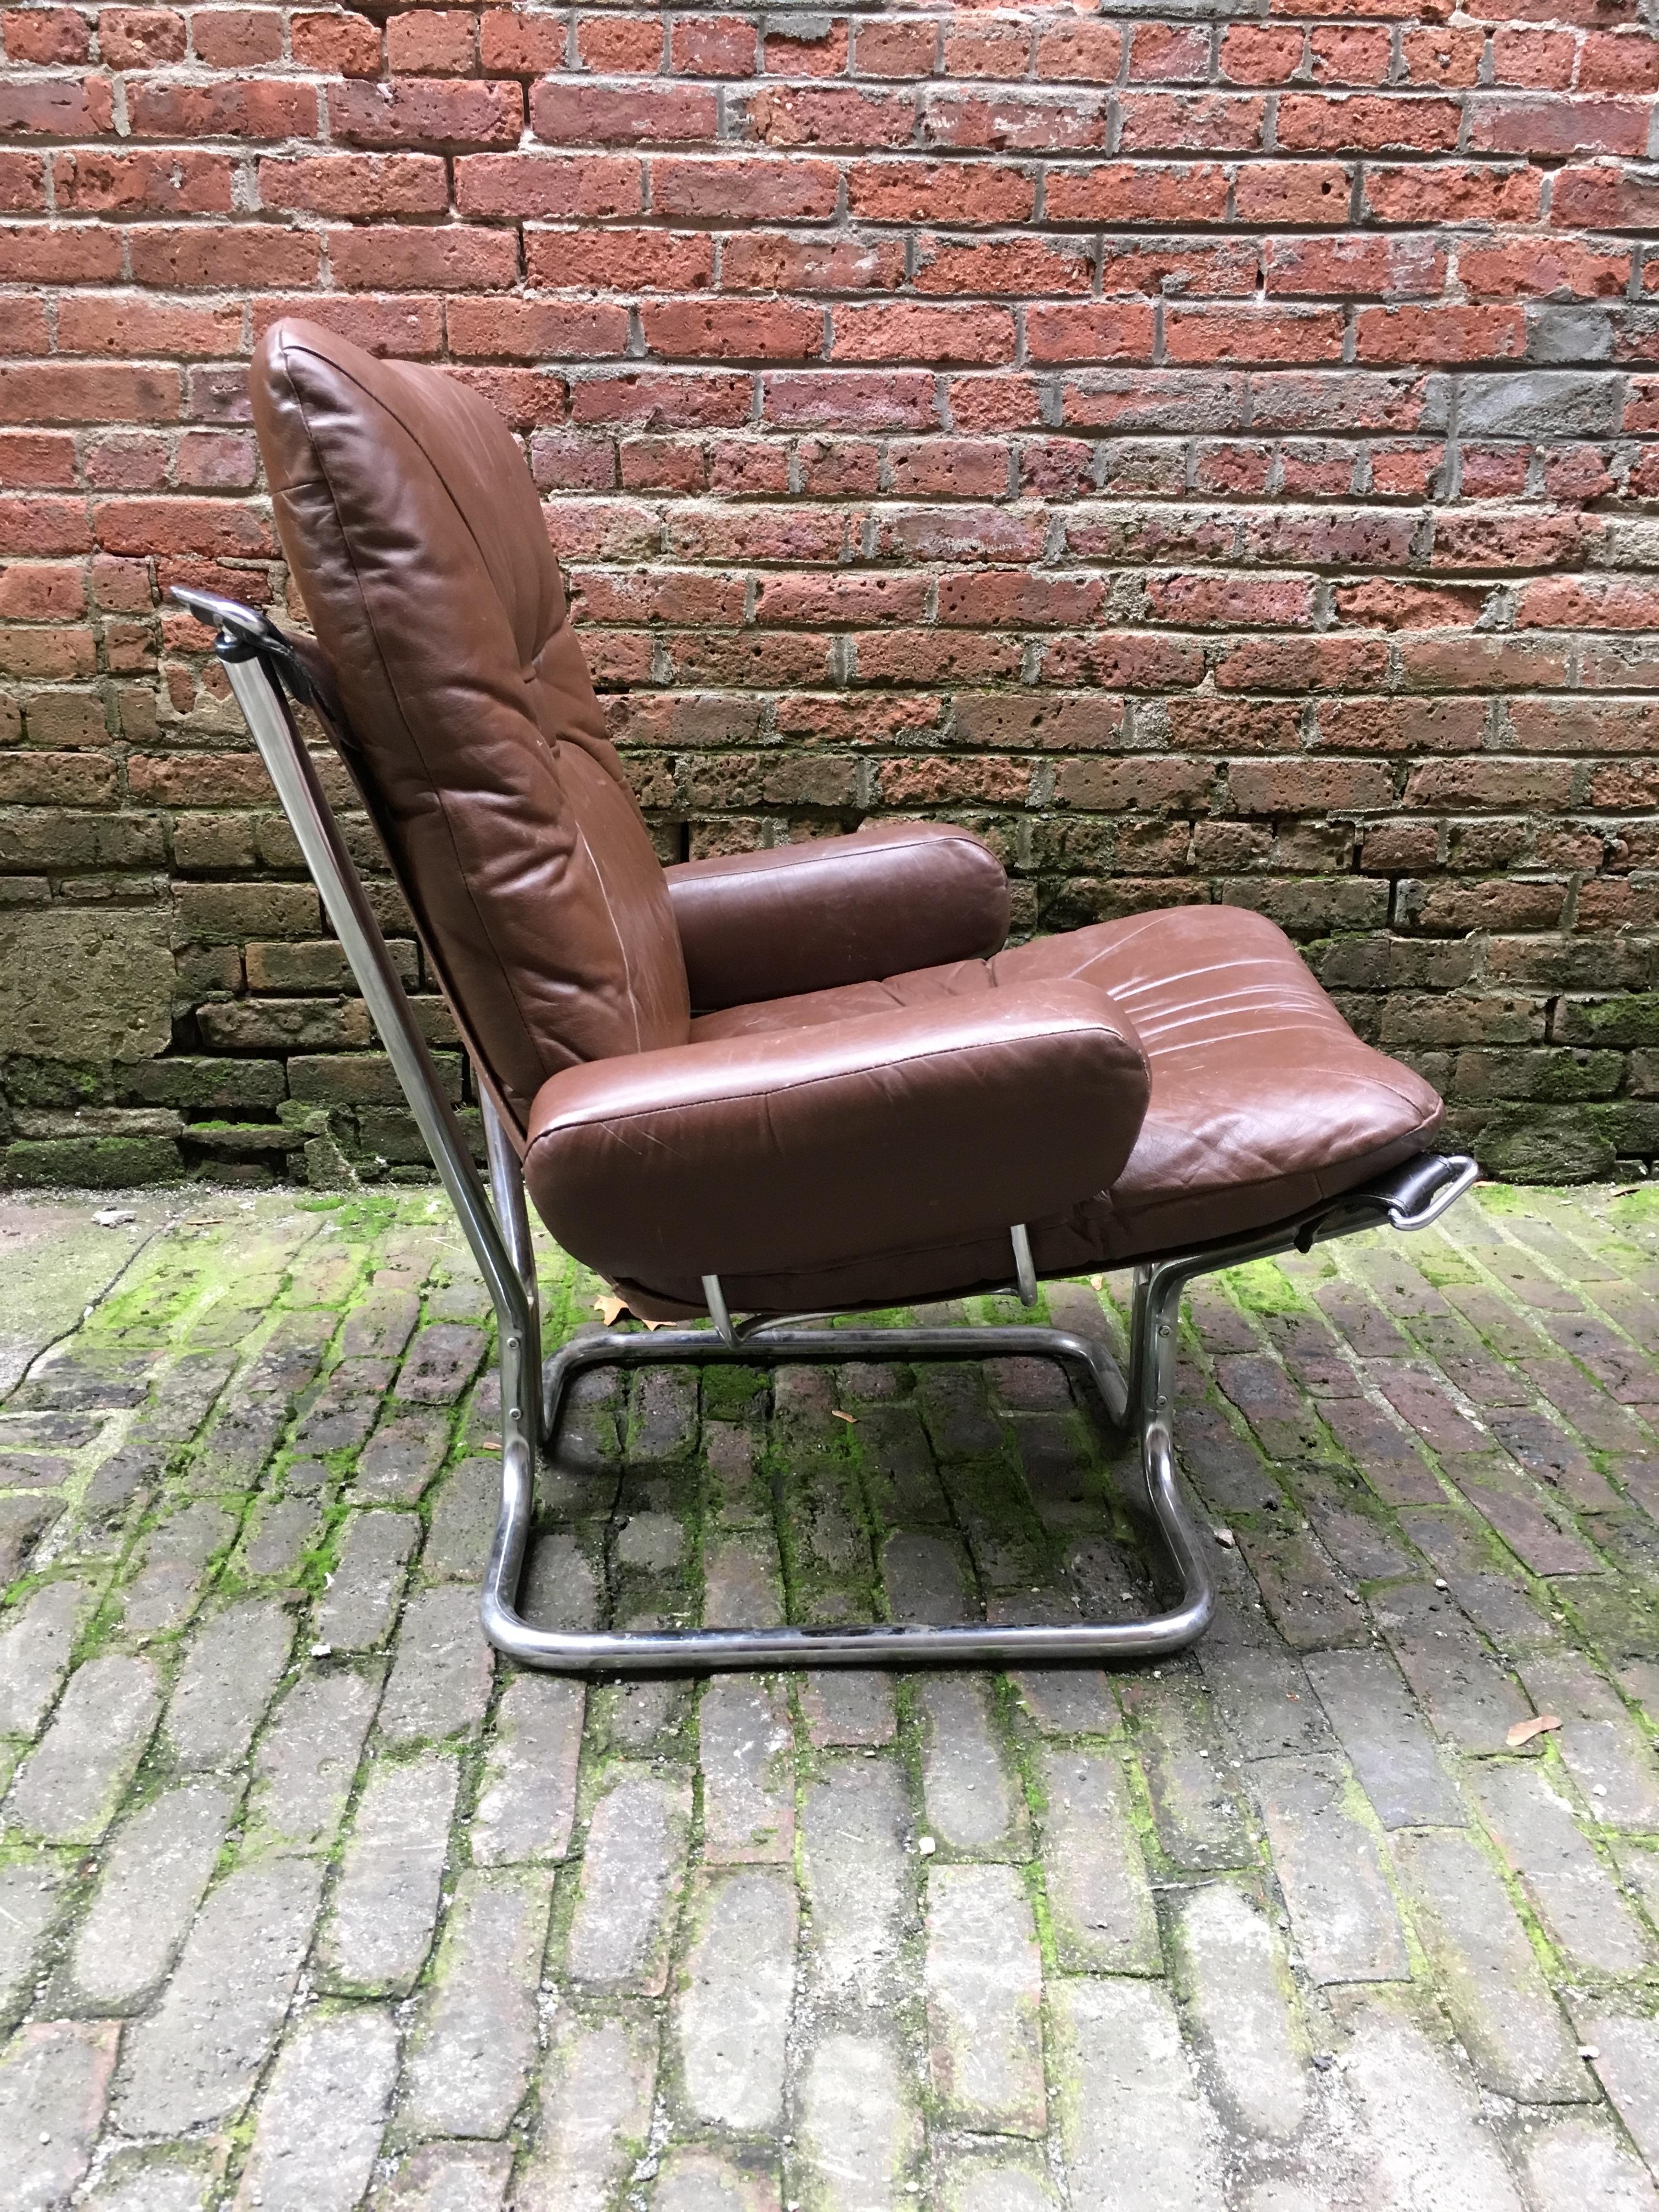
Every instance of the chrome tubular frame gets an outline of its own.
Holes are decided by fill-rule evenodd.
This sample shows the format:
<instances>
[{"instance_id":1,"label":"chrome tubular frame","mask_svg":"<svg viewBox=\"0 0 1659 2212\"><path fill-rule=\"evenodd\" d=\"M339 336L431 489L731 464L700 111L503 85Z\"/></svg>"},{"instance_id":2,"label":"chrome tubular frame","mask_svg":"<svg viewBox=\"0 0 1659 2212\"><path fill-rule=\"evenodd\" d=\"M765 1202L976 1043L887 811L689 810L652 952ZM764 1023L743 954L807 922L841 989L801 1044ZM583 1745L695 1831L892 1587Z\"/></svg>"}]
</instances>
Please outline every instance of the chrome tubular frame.
<instances>
[{"instance_id":1,"label":"chrome tubular frame","mask_svg":"<svg viewBox=\"0 0 1659 2212\"><path fill-rule=\"evenodd\" d=\"M180 588L173 596L216 632L216 649L492 1297L498 1325L501 1380L502 1498L481 1601L483 1631L494 1647L529 1667L574 1674L625 1674L853 1665L997 1665L1138 1660L1171 1655L1193 1642L1209 1623L1214 1599L1204 1553L1178 1488L1170 1431L1180 1296L1194 1277L1386 1223L1406 1231L1429 1226L1478 1179L1476 1163L1462 1156L1423 1155L1370 1185L1259 1233L1222 1240L1192 1253L1162 1255L1135 1267L1127 1379L1094 1340L1046 1326L804 1328L805 1316L733 1325L716 1277L704 1282L717 1327L579 1336L542 1365L536 1279L520 1162L492 1108L483 1107L491 1195L487 1196L284 696L283 678L303 697L307 681L283 635L254 609ZM556 1440L566 1392L580 1373L605 1365L954 1361L1016 1356L1053 1358L1085 1381L1109 1434L1139 1433L1147 1504L1173 1569L1176 1594L1166 1610L1133 1621L1028 1625L566 1632L535 1626L515 1609L534 1514L536 1474L544 1439ZM1018 1291L1028 1304L1036 1290L1028 1237L1021 1224L1012 1232Z\"/></svg>"}]
</instances>

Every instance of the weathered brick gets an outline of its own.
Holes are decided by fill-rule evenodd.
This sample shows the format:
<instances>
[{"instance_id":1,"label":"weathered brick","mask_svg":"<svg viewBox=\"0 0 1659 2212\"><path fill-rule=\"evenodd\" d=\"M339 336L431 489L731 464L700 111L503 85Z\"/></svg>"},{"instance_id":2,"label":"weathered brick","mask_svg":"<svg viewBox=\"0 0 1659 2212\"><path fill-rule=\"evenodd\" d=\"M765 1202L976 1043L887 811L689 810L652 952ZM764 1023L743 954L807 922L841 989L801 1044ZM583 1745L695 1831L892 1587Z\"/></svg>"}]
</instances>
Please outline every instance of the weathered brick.
<instances>
[{"instance_id":1,"label":"weathered brick","mask_svg":"<svg viewBox=\"0 0 1659 2212\"><path fill-rule=\"evenodd\" d=\"M8 2185L19 2206L44 2207L64 2202L88 2169L102 2118L115 2057L118 2029L113 2023L63 2021L34 2023L21 2030L0 2058L0 2122L9 2146Z\"/></svg>"},{"instance_id":2,"label":"weathered brick","mask_svg":"<svg viewBox=\"0 0 1659 2212\"><path fill-rule=\"evenodd\" d=\"M1395 1848L1413 1903L1420 1936L1430 1951L1450 2011L1481 2081L1503 2094L1536 2101L1572 2101L1588 2097L1589 2087L1571 2037L1538 1967L1523 1929L1498 1878L1473 1839L1465 1835L1431 1831L1398 1838Z\"/></svg>"},{"instance_id":3,"label":"weathered brick","mask_svg":"<svg viewBox=\"0 0 1659 2212\"><path fill-rule=\"evenodd\" d=\"M380 1717L381 1731L395 1744L476 1729L483 1717L489 1692L493 1656L478 1627L476 1601L471 1589L441 1587L418 1591L405 1606Z\"/></svg>"},{"instance_id":4,"label":"weathered brick","mask_svg":"<svg viewBox=\"0 0 1659 2212\"><path fill-rule=\"evenodd\" d=\"M873 2008L890 2001L896 1991L901 1935L908 1896L904 1855L911 1820L900 1777L890 1759L855 1757L829 1762L823 1778L809 1784L803 1797L801 1826L806 1894L811 1907L807 1964L810 1984L830 1998L852 1997Z\"/></svg>"},{"instance_id":5,"label":"weathered brick","mask_svg":"<svg viewBox=\"0 0 1659 2212\"><path fill-rule=\"evenodd\" d=\"M154 1730L161 1704L155 1665L147 1659L112 1654L89 1660L75 1672L40 1743L21 1768L4 1807L8 1822L51 1842L94 1841L107 1825Z\"/></svg>"},{"instance_id":6,"label":"weathered brick","mask_svg":"<svg viewBox=\"0 0 1659 2212\"><path fill-rule=\"evenodd\" d=\"M159 2006L130 2033L114 2094L117 2122L131 2134L170 2134L234 2117L245 2105L281 2027L311 1935L320 1891L323 1869L308 1859L288 1858L240 1866L213 1891L199 1915Z\"/></svg>"},{"instance_id":7,"label":"weathered brick","mask_svg":"<svg viewBox=\"0 0 1659 2212\"><path fill-rule=\"evenodd\" d=\"M751 1868L709 1876L693 1896L691 1935L676 2012L681 2069L688 2104L699 2122L752 2134L775 2130L781 2118L787 2032L793 1981L796 1900L793 1880L787 1872Z\"/></svg>"},{"instance_id":8,"label":"weathered brick","mask_svg":"<svg viewBox=\"0 0 1659 2212\"><path fill-rule=\"evenodd\" d=\"M373 1768L358 1804L321 1941L321 1956L331 1982L338 1988L403 1995L411 1987L427 1958L434 1927L458 1783L454 1759L428 1752L406 1763L380 1762Z\"/></svg>"},{"instance_id":9,"label":"weathered brick","mask_svg":"<svg viewBox=\"0 0 1659 2212\"><path fill-rule=\"evenodd\" d=\"M249 1802L250 1828L256 1840L266 1848L286 1853L327 1847L337 1830L380 1692L379 1679L349 1670L304 1673L287 1692L258 1743Z\"/></svg>"},{"instance_id":10,"label":"weathered brick","mask_svg":"<svg viewBox=\"0 0 1659 2212\"><path fill-rule=\"evenodd\" d=\"M284 2045L260 2101L242 2185L247 2199L277 2212L346 2212L360 2203L373 2171L398 2064L398 2033L389 2013L363 2006L344 2014L314 2015L303 2021Z\"/></svg>"},{"instance_id":11,"label":"weathered brick","mask_svg":"<svg viewBox=\"0 0 1659 2212\"><path fill-rule=\"evenodd\" d=\"M1503 1853L1562 1954L1592 1972L1614 1976L1639 1972L1651 1956L1651 1943L1576 1822L1571 1808L1534 1763L1480 1762L1471 1777L1477 1798Z\"/></svg>"},{"instance_id":12,"label":"weathered brick","mask_svg":"<svg viewBox=\"0 0 1659 2212\"><path fill-rule=\"evenodd\" d=\"M959 2126L1012 2134L1040 2135L1046 2128L1047 2107L1042 2074L1040 1963L1030 1903L1018 1872L1010 1867L938 1866L929 1873L926 1912L927 1949L924 1979L929 2023L933 2087L946 2114Z\"/></svg>"},{"instance_id":13,"label":"weathered brick","mask_svg":"<svg viewBox=\"0 0 1659 2212\"><path fill-rule=\"evenodd\" d=\"M574 1919L569 1932L566 1965L573 1980L594 1988L659 1994L665 1984L674 1911L682 1881L691 1799L688 1785L623 1765L616 1768L589 1820Z\"/></svg>"},{"instance_id":14,"label":"weathered brick","mask_svg":"<svg viewBox=\"0 0 1659 2212\"><path fill-rule=\"evenodd\" d=\"M1172 2203L1189 2203L1195 2212L1218 2212L1224 2199L1212 2141L1214 2125L1184 2049L1172 2003L1161 1984L1145 1981L1068 1979L1050 1984L1060 2069L1059 2130L1073 2197L1124 2208L1122 2212L1152 2212Z\"/></svg>"},{"instance_id":15,"label":"weathered brick","mask_svg":"<svg viewBox=\"0 0 1659 2212\"><path fill-rule=\"evenodd\" d=\"M921 2126L907 2065L884 2033L833 2030L821 2037L805 2064L799 2090L799 2119L791 2172L835 2212L854 2212L854 2207L892 2200L902 2191L920 2149Z\"/></svg>"},{"instance_id":16,"label":"weathered brick","mask_svg":"<svg viewBox=\"0 0 1659 2212\"><path fill-rule=\"evenodd\" d=\"M584 1700L580 1684L526 1671L509 1683L493 1717L471 1834L475 1863L500 1864L563 1857L574 1823Z\"/></svg>"},{"instance_id":17,"label":"weathered brick","mask_svg":"<svg viewBox=\"0 0 1659 2212\"><path fill-rule=\"evenodd\" d=\"M1465 1818L1454 1783L1391 1660L1378 1652L1334 1651L1310 1657L1308 1674L1377 1815L1386 1828L1463 1825Z\"/></svg>"},{"instance_id":18,"label":"weathered brick","mask_svg":"<svg viewBox=\"0 0 1659 2212\"><path fill-rule=\"evenodd\" d=\"M156 1797L117 1832L103 1855L97 1892L77 1933L66 1974L75 2008L104 2015L132 2011L155 1993L169 1970L213 1872L232 1816L233 1797L229 1789L216 1784L187 1783Z\"/></svg>"},{"instance_id":19,"label":"weathered brick","mask_svg":"<svg viewBox=\"0 0 1659 2212\"><path fill-rule=\"evenodd\" d=\"M1405 1944L1371 1836L1344 1803L1345 1777L1340 1762L1328 1757L1264 1760L1255 1769L1255 1780L1277 1869L1289 1905L1292 1930L1306 1970L1316 1982L1390 1981L1407 1978L1409 1969Z\"/></svg>"},{"instance_id":20,"label":"weathered brick","mask_svg":"<svg viewBox=\"0 0 1659 2212\"><path fill-rule=\"evenodd\" d=\"M550 1878L538 1870L470 1871L460 1877L429 1987L423 1996L405 2068L409 2118L418 2133L489 2137L502 2136L524 2096L536 2052L536 1976L545 1937Z\"/></svg>"},{"instance_id":21,"label":"weathered brick","mask_svg":"<svg viewBox=\"0 0 1659 2212\"><path fill-rule=\"evenodd\" d=\"M951 1850L975 1856L1024 1856L1026 1834L1025 1809L1004 1749L995 1731L990 1703L983 1684L971 1677L939 1675L924 1680L918 1697L924 1720L923 1786L927 1820L939 1840Z\"/></svg>"},{"instance_id":22,"label":"weathered brick","mask_svg":"<svg viewBox=\"0 0 1659 2212\"><path fill-rule=\"evenodd\" d=\"M1045 1809L1042 1825L1042 1849L1055 1955L1062 1972L1158 1973L1162 1965L1156 1915L1141 1850L1130 1817L1128 1790L1120 1763L1114 1753L1056 1747L1046 1748L1040 1770Z\"/></svg>"},{"instance_id":23,"label":"weathered brick","mask_svg":"<svg viewBox=\"0 0 1659 2212\"><path fill-rule=\"evenodd\" d=\"M699 1749L702 1777L703 1856L709 1864L792 1861L794 1833L794 1794L789 1753L793 1744L787 1707L780 1691L739 1676L717 1676L708 1685L699 1705Z\"/></svg>"},{"instance_id":24,"label":"weathered brick","mask_svg":"<svg viewBox=\"0 0 1659 2212\"><path fill-rule=\"evenodd\" d=\"M529 2212L560 2212L572 2202L603 2204L642 2156L650 2130L659 2034L657 2021L633 2009L589 2021L562 2004L553 2019L542 2084L537 2146L516 2199Z\"/></svg>"},{"instance_id":25,"label":"weathered brick","mask_svg":"<svg viewBox=\"0 0 1659 2212\"><path fill-rule=\"evenodd\" d=\"M1249 2135L1283 2141L1295 2135L1304 2121L1310 2100L1306 2068L1288 2000L1286 1968L1266 1915L1232 1885L1215 1883L1187 1891L1181 1904L1179 1933L1200 2040L1218 2082L1218 2096Z\"/></svg>"}]
</instances>

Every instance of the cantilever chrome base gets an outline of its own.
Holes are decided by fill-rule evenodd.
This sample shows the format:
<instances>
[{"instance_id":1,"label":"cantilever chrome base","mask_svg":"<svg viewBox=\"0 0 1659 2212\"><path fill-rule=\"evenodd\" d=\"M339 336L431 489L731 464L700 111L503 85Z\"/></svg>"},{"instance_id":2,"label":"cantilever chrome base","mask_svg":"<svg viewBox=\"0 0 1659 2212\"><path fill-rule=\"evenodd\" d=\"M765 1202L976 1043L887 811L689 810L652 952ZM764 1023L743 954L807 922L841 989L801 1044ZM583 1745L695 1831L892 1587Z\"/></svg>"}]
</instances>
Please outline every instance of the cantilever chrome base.
<instances>
[{"instance_id":1,"label":"cantilever chrome base","mask_svg":"<svg viewBox=\"0 0 1659 2212\"><path fill-rule=\"evenodd\" d=\"M729 1340L709 1329L580 1337L546 1363L542 1403L503 1409L503 1501L482 1599L483 1630L497 1650L530 1667L574 1673L657 1674L678 1671L913 1664L975 1666L1139 1660L1171 1655L1202 1634L1214 1606L1202 1545L1187 1514L1176 1479L1170 1429L1180 1299L1188 1282L1201 1274L1384 1224L1409 1231L1436 1221L1476 1179L1476 1164L1468 1158L1425 1155L1362 1190L1346 1194L1266 1231L1221 1240L1195 1253L1164 1256L1136 1267L1127 1378L1100 1344L1076 1334L1038 1326L879 1328L757 1323ZM960 1360L1023 1355L1054 1358L1088 1378L1108 1431L1139 1433L1147 1505L1162 1540L1179 1594L1164 1612L1123 1622L963 1626L563 1632L533 1626L514 1608L533 1513L534 1428L553 1439L565 1393L576 1374L606 1364ZM491 1144L496 1206L514 1252L530 1249L522 1184L503 1139Z\"/></svg>"},{"instance_id":2,"label":"cantilever chrome base","mask_svg":"<svg viewBox=\"0 0 1659 2212\"><path fill-rule=\"evenodd\" d=\"M173 596L217 632L215 647L490 1293L500 1331L503 1496L481 1605L483 1632L496 1649L531 1667L575 1673L657 1673L675 1670L910 1663L980 1664L1139 1659L1176 1652L1201 1634L1213 1607L1208 1572L1176 1485L1170 1427L1180 1293L1193 1277L1365 1228L1425 1229L1477 1179L1472 1158L1424 1154L1376 1181L1267 1231L1151 1260L1137 1267L1127 1381L1101 1347L1079 1335L1039 1327L881 1329L752 1323L729 1340L702 1329L580 1338L542 1368L537 1285L520 1162L494 1110L483 1108L491 1194L487 1194L283 693L283 683L324 714L291 647L264 615L240 604L179 586ZM610 1364L963 1359L1024 1353L1067 1362L1089 1377L1109 1428L1139 1431L1148 1503L1174 1567L1180 1595L1169 1610L1148 1619L1108 1624L560 1632L528 1624L515 1608L532 1527L541 1438L556 1437L557 1415L571 1378L589 1367ZM1024 1230L1014 1236L1022 1297L1035 1288Z\"/></svg>"},{"instance_id":3,"label":"cantilever chrome base","mask_svg":"<svg viewBox=\"0 0 1659 2212\"><path fill-rule=\"evenodd\" d=\"M507 1446L507 1481L483 1595L484 1631L497 1649L526 1664L562 1671L628 1673L923 1663L969 1665L1142 1658L1172 1653L1194 1640L1210 1620L1213 1597L1199 1545L1177 1492L1165 1422L1160 1417L1143 1426L1143 1453L1151 1506L1174 1568L1181 1595L1170 1608L1149 1618L1108 1624L922 1627L885 1623L860 1627L565 1632L535 1627L513 1609L532 1519L531 1488L511 1473L528 1457ZM909 1361L1042 1356L1069 1364L1091 1382L1109 1431L1121 1431L1129 1411L1118 1368L1100 1345L1075 1334L1041 1326L812 1329L781 1326L753 1331L734 1347L702 1329L578 1338L547 1363L544 1432L556 1438L560 1407L571 1380L587 1369L611 1364Z\"/></svg>"}]
</instances>

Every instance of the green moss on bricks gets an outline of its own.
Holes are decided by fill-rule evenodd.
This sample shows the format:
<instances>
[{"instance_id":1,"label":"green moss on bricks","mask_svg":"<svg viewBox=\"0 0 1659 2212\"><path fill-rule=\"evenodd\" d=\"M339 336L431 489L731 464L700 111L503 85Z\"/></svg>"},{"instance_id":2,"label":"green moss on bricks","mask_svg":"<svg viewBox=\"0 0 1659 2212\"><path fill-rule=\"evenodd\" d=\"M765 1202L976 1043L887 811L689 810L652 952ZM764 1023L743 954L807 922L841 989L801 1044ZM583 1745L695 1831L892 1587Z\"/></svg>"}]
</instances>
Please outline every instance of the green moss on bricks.
<instances>
[{"instance_id":1,"label":"green moss on bricks","mask_svg":"<svg viewBox=\"0 0 1659 2212\"><path fill-rule=\"evenodd\" d=\"M156 1137L88 1136L82 1138L17 1139L0 1150L0 1183L15 1188L82 1188L114 1189L167 1183L180 1180L184 1170L178 1145L173 1139Z\"/></svg>"},{"instance_id":2,"label":"green moss on bricks","mask_svg":"<svg viewBox=\"0 0 1659 2212\"><path fill-rule=\"evenodd\" d=\"M1270 1260L1258 1260L1224 1272L1221 1279L1226 1288L1245 1307L1264 1316L1304 1313L1311 1310L1310 1303L1281 1268Z\"/></svg>"},{"instance_id":3,"label":"green moss on bricks","mask_svg":"<svg viewBox=\"0 0 1659 2212\"><path fill-rule=\"evenodd\" d=\"M1515 1109L1503 1109L1491 1115L1480 1134L1478 1153L1486 1171L1512 1182L1574 1183L1604 1179L1613 1170L1617 1147L1601 1123L1601 1109L1586 1105L1530 1112Z\"/></svg>"},{"instance_id":4,"label":"green moss on bricks","mask_svg":"<svg viewBox=\"0 0 1659 2212\"><path fill-rule=\"evenodd\" d=\"M701 1370L702 1411L705 1419L732 1421L744 1421L757 1414L768 1387L767 1375L763 1369L733 1365L711 1365Z\"/></svg>"},{"instance_id":5,"label":"green moss on bricks","mask_svg":"<svg viewBox=\"0 0 1659 2212\"><path fill-rule=\"evenodd\" d=\"M1607 1098L1618 1089L1624 1068L1623 1054L1614 1050L1559 1054L1549 1054L1538 1068L1532 1087L1532 1097L1541 1103L1563 1103Z\"/></svg>"},{"instance_id":6,"label":"green moss on bricks","mask_svg":"<svg viewBox=\"0 0 1659 2212\"><path fill-rule=\"evenodd\" d=\"M115 1096L112 1066L106 1062L80 1063L15 1056L0 1064L0 1078L7 1101L15 1108L59 1109L112 1103Z\"/></svg>"},{"instance_id":7,"label":"green moss on bricks","mask_svg":"<svg viewBox=\"0 0 1659 2212\"><path fill-rule=\"evenodd\" d=\"M1559 1042L1616 1048L1632 1048L1659 1044L1659 993L1628 993L1601 1000L1567 999L1561 1002L1555 1023L1555 1033Z\"/></svg>"}]
</instances>

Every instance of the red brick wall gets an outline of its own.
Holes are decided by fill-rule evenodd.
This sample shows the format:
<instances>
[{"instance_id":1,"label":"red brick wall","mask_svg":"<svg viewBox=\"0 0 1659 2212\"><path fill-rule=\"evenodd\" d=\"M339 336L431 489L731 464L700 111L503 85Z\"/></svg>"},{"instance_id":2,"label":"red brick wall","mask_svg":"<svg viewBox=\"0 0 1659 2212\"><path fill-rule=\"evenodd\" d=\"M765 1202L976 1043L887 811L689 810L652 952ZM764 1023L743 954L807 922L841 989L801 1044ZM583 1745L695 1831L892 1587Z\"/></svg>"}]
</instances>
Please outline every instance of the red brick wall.
<instances>
[{"instance_id":1,"label":"red brick wall","mask_svg":"<svg viewBox=\"0 0 1659 2212\"><path fill-rule=\"evenodd\" d=\"M1290 928L1360 1029L1429 1069L1494 1167L1585 1174L1659 1152L1653 552L1659 445L1659 170L1650 167L1659 47L1629 3L1485 0L1449 22L1435 0L1273 0L1270 15L1096 13L1064 7L735 10L20 7L5 10L0 108L0 934L38 977L6 1042L13 1177L280 1160L320 1105L349 1148L414 1158L264 781L165 585L187 578L283 607L283 586L246 414L242 362L271 316L300 308L386 350L441 360L492 397L522 435L643 800L671 856L780 839L922 809L971 820L1007 855L1024 928L1060 927L1175 900L1258 905ZM37 980L94 950L143 970L129 1030L112 1035L106 988L68 1024Z\"/></svg>"}]
</instances>

